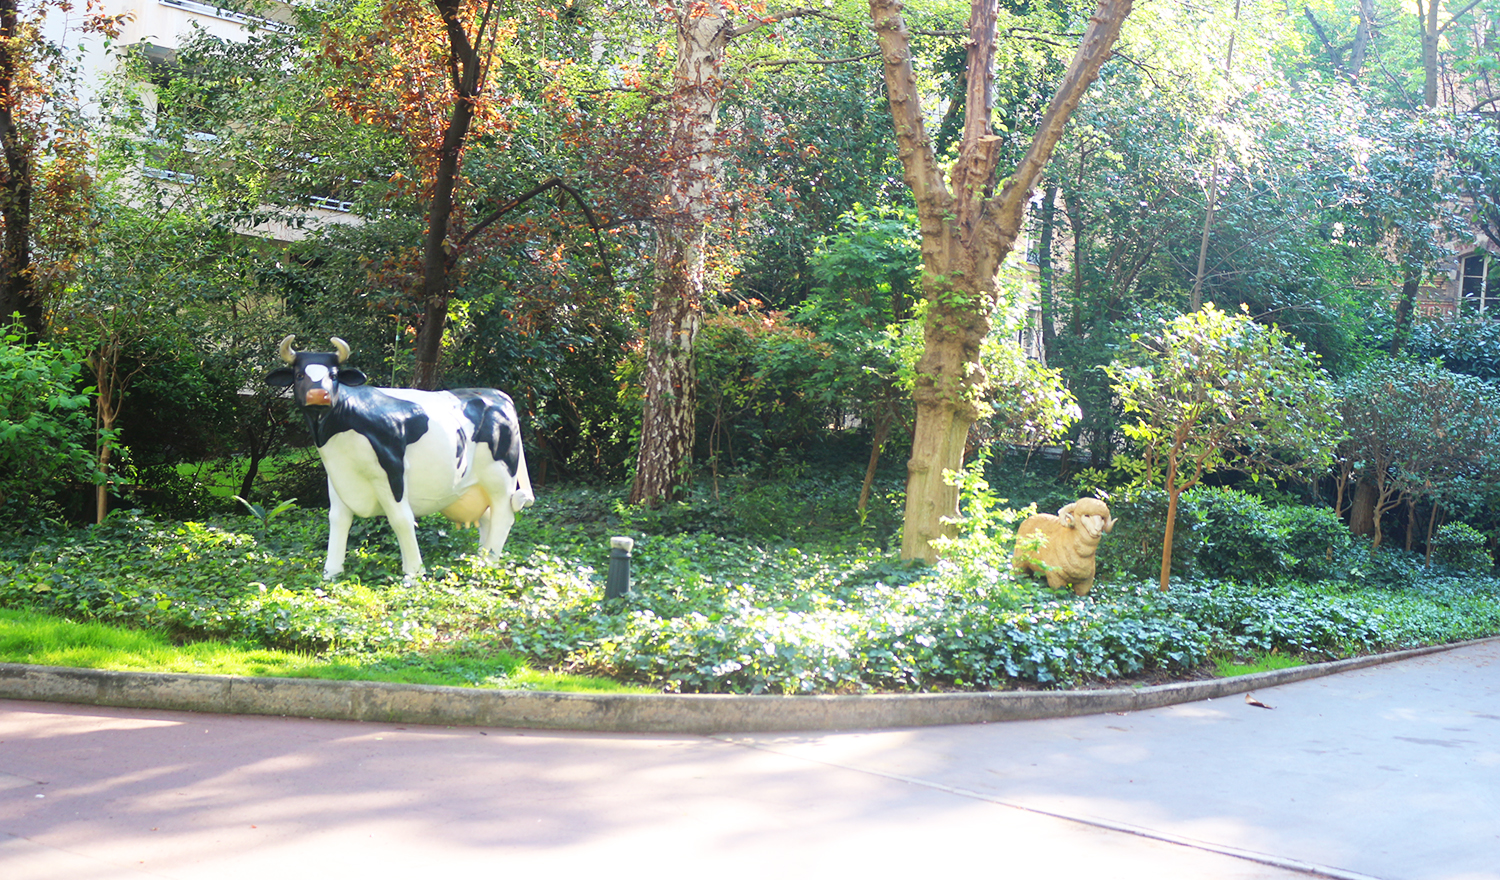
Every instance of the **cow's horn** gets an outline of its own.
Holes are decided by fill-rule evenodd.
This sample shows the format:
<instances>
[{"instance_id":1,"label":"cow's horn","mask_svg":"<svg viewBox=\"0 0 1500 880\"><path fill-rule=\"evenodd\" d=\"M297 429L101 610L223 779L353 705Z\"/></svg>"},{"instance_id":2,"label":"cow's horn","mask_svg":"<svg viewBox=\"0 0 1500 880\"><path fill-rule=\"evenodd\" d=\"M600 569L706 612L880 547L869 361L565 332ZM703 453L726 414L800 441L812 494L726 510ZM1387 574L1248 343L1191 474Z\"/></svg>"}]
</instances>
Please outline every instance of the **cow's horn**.
<instances>
[{"instance_id":1,"label":"cow's horn","mask_svg":"<svg viewBox=\"0 0 1500 880\"><path fill-rule=\"evenodd\" d=\"M338 363L342 364L347 360L350 354L350 347L345 341L337 337L331 337L330 340L334 347L338 355Z\"/></svg>"},{"instance_id":2,"label":"cow's horn","mask_svg":"<svg viewBox=\"0 0 1500 880\"><path fill-rule=\"evenodd\" d=\"M292 346L295 335L288 335L282 341L278 350L279 355L286 363L290 364L294 363L296 352Z\"/></svg>"}]
</instances>

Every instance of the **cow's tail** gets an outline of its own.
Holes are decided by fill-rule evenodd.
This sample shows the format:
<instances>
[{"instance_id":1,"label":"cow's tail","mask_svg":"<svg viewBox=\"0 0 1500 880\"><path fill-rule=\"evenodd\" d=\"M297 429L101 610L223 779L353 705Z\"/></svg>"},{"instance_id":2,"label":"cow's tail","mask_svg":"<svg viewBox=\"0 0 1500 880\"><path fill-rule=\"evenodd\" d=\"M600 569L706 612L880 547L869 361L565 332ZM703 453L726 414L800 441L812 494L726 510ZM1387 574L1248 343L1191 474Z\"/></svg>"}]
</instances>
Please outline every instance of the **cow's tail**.
<instances>
[{"instance_id":1,"label":"cow's tail","mask_svg":"<svg viewBox=\"0 0 1500 880\"><path fill-rule=\"evenodd\" d=\"M529 476L524 450L522 447L519 454L517 471L515 476L516 486L510 498L510 504L513 511L519 512L534 502L535 498Z\"/></svg>"}]
</instances>

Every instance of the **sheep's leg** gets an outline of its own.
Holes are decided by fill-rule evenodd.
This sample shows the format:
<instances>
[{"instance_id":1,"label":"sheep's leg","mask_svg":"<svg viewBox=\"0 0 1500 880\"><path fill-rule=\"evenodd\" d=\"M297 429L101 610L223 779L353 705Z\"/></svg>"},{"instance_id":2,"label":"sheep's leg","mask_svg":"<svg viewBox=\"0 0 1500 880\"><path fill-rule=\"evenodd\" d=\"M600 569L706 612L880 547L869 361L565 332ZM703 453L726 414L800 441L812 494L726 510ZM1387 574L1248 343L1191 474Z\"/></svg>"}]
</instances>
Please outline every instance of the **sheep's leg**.
<instances>
[{"instance_id":1,"label":"sheep's leg","mask_svg":"<svg viewBox=\"0 0 1500 880\"><path fill-rule=\"evenodd\" d=\"M1083 580L1073 585L1073 589L1076 595L1083 596L1089 593L1094 582L1094 578L1088 578L1087 580Z\"/></svg>"}]
</instances>

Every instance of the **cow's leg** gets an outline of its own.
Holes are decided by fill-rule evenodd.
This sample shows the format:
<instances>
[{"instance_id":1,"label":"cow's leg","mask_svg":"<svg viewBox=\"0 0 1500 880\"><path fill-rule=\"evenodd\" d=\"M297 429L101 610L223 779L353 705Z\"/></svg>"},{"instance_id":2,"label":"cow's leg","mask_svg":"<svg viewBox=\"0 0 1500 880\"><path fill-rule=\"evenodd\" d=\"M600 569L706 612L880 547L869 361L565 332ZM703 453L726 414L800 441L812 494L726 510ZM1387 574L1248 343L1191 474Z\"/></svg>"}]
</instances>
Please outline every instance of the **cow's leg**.
<instances>
[{"instance_id":1,"label":"cow's leg","mask_svg":"<svg viewBox=\"0 0 1500 880\"><path fill-rule=\"evenodd\" d=\"M329 488L330 507L329 512L329 532L327 552L324 570L324 579L332 580L343 572L348 534L352 523L353 512L341 499L330 483Z\"/></svg>"},{"instance_id":2,"label":"cow's leg","mask_svg":"<svg viewBox=\"0 0 1500 880\"><path fill-rule=\"evenodd\" d=\"M389 497L381 500L386 517L395 535L401 550L403 571L408 581L423 574L423 564L416 536L416 519L408 500L398 502Z\"/></svg>"},{"instance_id":3,"label":"cow's leg","mask_svg":"<svg viewBox=\"0 0 1500 880\"><path fill-rule=\"evenodd\" d=\"M488 470L489 478L484 481L484 488L490 500L489 509L480 517L480 555L488 560L493 561L501 555L511 529L515 521L516 505L512 503L517 493L517 480L502 463L496 463Z\"/></svg>"},{"instance_id":4,"label":"cow's leg","mask_svg":"<svg viewBox=\"0 0 1500 880\"><path fill-rule=\"evenodd\" d=\"M515 520L515 512L509 502L509 498L496 500L484 517L481 527L481 548L483 555L496 560L501 554Z\"/></svg>"}]
</instances>

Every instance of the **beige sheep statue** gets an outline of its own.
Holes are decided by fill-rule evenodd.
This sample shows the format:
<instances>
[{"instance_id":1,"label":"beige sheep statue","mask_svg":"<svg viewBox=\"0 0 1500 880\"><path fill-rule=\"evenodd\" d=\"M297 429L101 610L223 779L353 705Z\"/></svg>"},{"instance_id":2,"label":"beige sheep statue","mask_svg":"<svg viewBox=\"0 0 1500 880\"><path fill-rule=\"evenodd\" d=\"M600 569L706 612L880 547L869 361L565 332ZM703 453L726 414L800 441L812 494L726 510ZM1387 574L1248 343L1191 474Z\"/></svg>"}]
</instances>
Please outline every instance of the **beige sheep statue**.
<instances>
[{"instance_id":1,"label":"beige sheep statue","mask_svg":"<svg viewBox=\"0 0 1500 880\"><path fill-rule=\"evenodd\" d=\"M1089 592L1095 580L1095 555L1102 536L1112 530L1116 522L1104 501L1092 498L1082 498L1061 508L1057 515L1037 514L1028 517L1017 530L1017 547L1013 556L1013 567L1017 572L1043 573L1050 587L1057 590L1069 585L1081 597ZM1040 546L1035 546L1036 538L1027 538L1037 534L1041 539Z\"/></svg>"}]
</instances>

